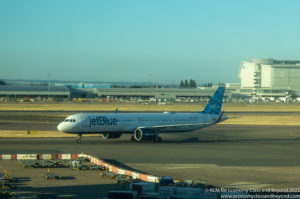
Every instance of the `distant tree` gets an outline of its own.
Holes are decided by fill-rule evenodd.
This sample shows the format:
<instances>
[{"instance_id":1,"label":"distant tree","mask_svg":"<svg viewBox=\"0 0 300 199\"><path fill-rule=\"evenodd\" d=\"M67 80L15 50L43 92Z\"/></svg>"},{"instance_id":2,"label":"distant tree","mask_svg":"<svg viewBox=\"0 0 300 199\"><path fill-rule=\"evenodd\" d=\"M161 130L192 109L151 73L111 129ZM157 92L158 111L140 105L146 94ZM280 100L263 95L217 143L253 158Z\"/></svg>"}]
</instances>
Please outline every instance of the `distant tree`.
<instances>
[{"instance_id":1,"label":"distant tree","mask_svg":"<svg viewBox=\"0 0 300 199\"><path fill-rule=\"evenodd\" d=\"M219 86L225 86L225 83L219 82Z\"/></svg>"},{"instance_id":2,"label":"distant tree","mask_svg":"<svg viewBox=\"0 0 300 199\"><path fill-rule=\"evenodd\" d=\"M0 85L6 85L6 83L2 80L0 80Z\"/></svg>"},{"instance_id":3,"label":"distant tree","mask_svg":"<svg viewBox=\"0 0 300 199\"><path fill-rule=\"evenodd\" d=\"M189 81L185 80L184 85L185 88L188 88L189 86L188 82Z\"/></svg>"},{"instance_id":4,"label":"distant tree","mask_svg":"<svg viewBox=\"0 0 300 199\"><path fill-rule=\"evenodd\" d=\"M212 87L214 85L211 83L206 83L202 86L205 87Z\"/></svg>"},{"instance_id":5,"label":"distant tree","mask_svg":"<svg viewBox=\"0 0 300 199\"><path fill-rule=\"evenodd\" d=\"M195 80L190 79L189 87L192 88L196 88L197 87L196 84Z\"/></svg>"},{"instance_id":6,"label":"distant tree","mask_svg":"<svg viewBox=\"0 0 300 199\"><path fill-rule=\"evenodd\" d=\"M182 79L180 83L180 88L183 88L184 87L184 83Z\"/></svg>"}]
</instances>

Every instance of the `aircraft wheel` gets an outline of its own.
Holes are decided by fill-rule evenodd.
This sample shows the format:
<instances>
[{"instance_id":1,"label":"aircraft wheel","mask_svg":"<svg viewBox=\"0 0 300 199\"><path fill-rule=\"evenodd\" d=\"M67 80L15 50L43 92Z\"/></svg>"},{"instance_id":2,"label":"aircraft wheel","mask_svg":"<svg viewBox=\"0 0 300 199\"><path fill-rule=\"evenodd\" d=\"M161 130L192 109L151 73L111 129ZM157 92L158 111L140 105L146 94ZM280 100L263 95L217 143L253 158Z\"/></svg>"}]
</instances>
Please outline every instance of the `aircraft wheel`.
<instances>
[{"instance_id":1,"label":"aircraft wheel","mask_svg":"<svg viewBox=\"0 0 300 199\"><path fill-rule=\"evenodd\" d=\"M161 137L157 137L157 142L162 142L162 138Z\"/></svg>"},{"instance_id":2,"label":"aircraft wheel","mask_svg":"<svg viewBox=\"0 0 300 199\"><path fill-rule=\"evenodd\" d=\"M154 142L162 142L162 138L160 137L155 137L154 140Z\"/></svg>"},{"instance_id":3,"label":"aircraft wheel","mask_svg":"<svg viewBox=\"0 0 300 199\"><path fill-rule=\"evenodd\" d=\"M134 141L132 142L136 141L133 135L131 137L131 141Z\"/></svg>"}]
</instances>

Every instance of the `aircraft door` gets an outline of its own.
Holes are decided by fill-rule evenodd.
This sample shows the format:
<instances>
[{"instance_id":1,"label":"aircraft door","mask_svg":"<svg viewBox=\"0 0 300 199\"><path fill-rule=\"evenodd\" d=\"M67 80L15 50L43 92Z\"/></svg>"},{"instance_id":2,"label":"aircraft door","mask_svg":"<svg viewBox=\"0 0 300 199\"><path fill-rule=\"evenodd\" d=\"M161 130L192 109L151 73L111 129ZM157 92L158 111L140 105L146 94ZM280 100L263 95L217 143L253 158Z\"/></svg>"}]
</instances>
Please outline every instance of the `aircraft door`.
<instances>
[{"instance_id":1,"label":"aircraft door","mask_svg":"<svg viewBox=\"0 0 300 199\"><path fill-rule=\"evenodd\" d=\"M82 123L82 127L88 127L88 117L81 116Z\"/></svg>"}]
</instances>

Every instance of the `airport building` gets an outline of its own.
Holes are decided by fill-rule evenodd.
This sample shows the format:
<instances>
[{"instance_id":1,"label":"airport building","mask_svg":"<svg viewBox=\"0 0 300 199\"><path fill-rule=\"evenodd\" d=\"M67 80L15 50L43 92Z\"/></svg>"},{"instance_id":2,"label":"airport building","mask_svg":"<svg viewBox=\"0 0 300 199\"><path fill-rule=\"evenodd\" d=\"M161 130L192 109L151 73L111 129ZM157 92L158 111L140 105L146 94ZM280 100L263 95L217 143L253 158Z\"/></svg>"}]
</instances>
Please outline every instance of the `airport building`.
<instances>
[{"instance_id":1,"label":"airport building","mask_svg":"<svg viewBox=\"0 0 300 199\"><path fill-rule=\"evenodd\" d=\"M239 77L241 80L241 92L244 92L261 97L266 97L270 96L277 97L295 95L300 96L300 61L281 60L267 59L261 59L253 58L252 62L244 61L240 64Z\"/></svg>"},{"instance_id":2,"label":"airport building","mask_svg":"<svg viewBox=\"0 0 300 199\"><path fill-rule=\"evenodd\" d=\"M58 100L68 98L70 98L70 90L65 86L37 86L17 85L0 85L0 97L11 98L9 99L25 98L32 99L36 98L47 99L49 98Z\"/></svg>"},{"instance_id":3,"label":"airport building","mask_svg":"<svg viewBox=\"0 0 300 199\"><path fill-rule=\"evenodd\" d=\"M96 94L97 92L98 97L103 98L109 97L122 98L126 98L135 97L147 99L152 98L158 99L175 100L181 98L192 98L205 99L209 99L215 91L217 87L210 87L208 88L193 88L189 89L173 88L117 88L101 89L97 89ZM225 92L225 96L223 97L227 98L230 94L227 92Z\"/></svg>"}]
</instances>

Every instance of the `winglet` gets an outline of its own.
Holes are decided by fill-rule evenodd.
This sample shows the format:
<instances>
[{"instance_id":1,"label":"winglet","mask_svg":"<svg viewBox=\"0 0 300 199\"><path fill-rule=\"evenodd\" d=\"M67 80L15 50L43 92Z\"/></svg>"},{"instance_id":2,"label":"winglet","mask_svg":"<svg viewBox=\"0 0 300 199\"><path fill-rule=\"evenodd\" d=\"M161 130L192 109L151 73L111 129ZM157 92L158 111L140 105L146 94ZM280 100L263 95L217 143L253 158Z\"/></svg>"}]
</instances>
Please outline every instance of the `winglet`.
<instances>
[{"instance_id":1,"label":"winglet","mask_svg":"<svg viewBox=\"0 0 300 199\"><path fill-rule=\"evenodd\" d=\"M225 87L218 87L214 94L213 95L210 99L209 101L201 113L208 114L212 114L219 115L221 113L221 109L224 95L225 89Z\"/></svg>"},{"instance_id":2,"label":"winglet","mask_svg":"<svg viewBox=\"0 0 300 199\"><path fill-rule=\"evenodd\" d=\"M117 107L114 112L114 113L118 113L119 111Z\"/></svg>"}]
</instances>

